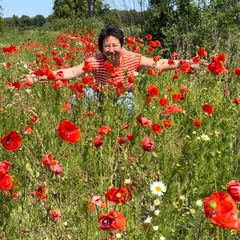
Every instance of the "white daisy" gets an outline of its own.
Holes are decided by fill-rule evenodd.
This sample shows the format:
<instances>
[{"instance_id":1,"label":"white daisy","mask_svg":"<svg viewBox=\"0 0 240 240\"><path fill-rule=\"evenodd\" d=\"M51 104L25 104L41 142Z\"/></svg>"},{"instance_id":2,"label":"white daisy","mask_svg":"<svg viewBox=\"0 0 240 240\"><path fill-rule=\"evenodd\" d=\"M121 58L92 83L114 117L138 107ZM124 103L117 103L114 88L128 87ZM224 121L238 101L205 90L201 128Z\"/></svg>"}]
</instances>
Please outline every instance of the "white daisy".
<instances>
[{"instance_id":1,"label":"white daisy","mask_svg":"<svg viewBox=\"0 0 240 240\"><path fill-rule=\"evenodd\" d=\"M159 206L160 204L160 199L158 198L154 200L154 206Z\"/></svg>"},{"instance_id":2,"label":"white daisy","mask_svg":"<svg viewBox=\"0 0 240 240\"><path fill-rule=\"evenodd\" d=\"M166 186L164 185L165 184L159 181L156 181L152 183L150 187L151 190L153 194L160 196L162 196L165 191L166 193Z\"/></svg>"},{"instance_id":3,"label":"white daisy","mask_svg":"<svg viewBox=\"0 0 240 240\"><path fill-rule=\"evenodd\" d=\"M156 231L160 230L159 229L159 226L155 225L157 226L153 226L153 230Z\"/></svg>"},{"instance_id":4,"label":"white daisy","mask_svg":"<svg viewBox=\"0 0 240 240\"><path fill-rule=\"evenodd\" d=\"M205 141L209 141L210 139L208 135L204 134L201 135L201 140Z\"/></svg>"},{"instance_id":5,"label":"white daisy","mask_svg":"<svg viewBox=\"0 0 240 240\"><path fill-rule=\"evenodd\" d=\"M200 199L196 201L196 205L200 207L203 205L203 201Z\"/></svg>"},{"instance_id":6,"label":"white daisy","mask_svg":"<svg viewBox=\"0 0 240 240\"><path fill-rule=\"evenodd\" d=\"M159 211L158 209L154 211L154 213L157 217L160 213L160 209Z\"/></svg>"},{"instance_id":7,"label":"white daisy","mask_svg":"<svg viewBox=\"0 0 240 240\"><path fill-rule=\"evenodd\" d=\"M149 224L151 223L152 219L153 218L149 216L145 219L144 223Z\"/></svg>"}]
</instances>

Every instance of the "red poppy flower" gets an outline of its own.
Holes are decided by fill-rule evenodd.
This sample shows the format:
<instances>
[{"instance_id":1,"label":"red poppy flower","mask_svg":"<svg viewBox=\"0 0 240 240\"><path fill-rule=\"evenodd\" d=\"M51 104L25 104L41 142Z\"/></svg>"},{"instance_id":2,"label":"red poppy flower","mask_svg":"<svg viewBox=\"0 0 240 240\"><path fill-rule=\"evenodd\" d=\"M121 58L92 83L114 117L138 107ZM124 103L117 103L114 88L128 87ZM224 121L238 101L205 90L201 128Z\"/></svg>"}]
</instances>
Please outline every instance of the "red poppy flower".
<instances>
[{"instance_id":1,"label":"red poppy flower","mask_svg":"<svg viewBox=\"0 0 240 240\"><path fill-rule=\"evenodd\" d=\"M180 77L176 74L173 74L173 78L174 80L178 80L179 78Z\"/></svg>"},{"instance_id":2,"label":"red poppy flower","mask_svg":"<svg viewBox=\"0 0 240 240\"><path fill-rule=\"evenodd\" d=\"M224 93L225 95L229 95L230 93L230 91L226 89L224 89Z\"/></svg>"},{"instance_id":3,"label":"red poppy flower","mask_svg":"<svg viewBox=\"0 0 240 240\"><path fill-rule=\"evenodd\" d=\"M220 53L217 55L217 59L220 61L225 62L227 59L226 55L222 53Z\"/></svg>"},{"instance_id":4,"label":"red poppy flower","mask_svg":"<svg viewBox=\"0 0 240 240\"><path fill-rule=\"evenodd\" d=\"M163 132L163 129L160 124L156 123L155 123L151 125L152 131L154 134L160 133Z\"/></svg>"},{"instance_id":5,"label":"red poppy flower","mask_svg":"<svg viewBox=\"0 0 240 240\"><path fill-rule=\"evenodd\" d=\"M83 93L84 89L84 87L83 83L79 82L76 82L74 83L68 87L72 90L76 90L78 92Z\"/></svg>"},{"instance_id":6,"label":"red poppy flower","mask_svg":"<svg viewBox=\"0 0 240 240\"><path fill-rule=\"evenodd\" d=\"M59 135L64 141L72 143L75 143L80 140L81 134L81 132L79 128L72 122L68 120L63 120L56 128L57 130Z\"/></svg>"},{"instance_id":7,"label":"red poppy flower","mask_svg":"<svg viewBox=\"0 0 240 240\"><path fill-rule=\"evenodd\" d=\"M155 71L151 68L148 68L148 74L154 76L156 75Z\"/></svg>"},{"instance_id":8,"label":"red poppy flower","mask_svg":"<svg viewBox=\"0 0 240 240\"><path fill-rule=\"evenodd\" d=\"M128 133L125 135L127 139L128 140L130 141L133 140L133 134L129 133Z\"/></svg>"},{"instance_id":9,"label":"red poppy flower","mask_svg":"<svg viewBox=\"0 0 240 240\"><path fill-rule=\"evenodd\" d=\"M197 52L200 57L207 57L208 55L207 50L206 52L205 48L201 48L197 51L199 52Z\"/></svg>"},{"instance_id":10,"label":"red poppy flower","mask_svg":"<svg viewBox=\"0 0 240 240\"><path fill-rule=\"evenodd\" d=\"M170 66L175 64L175 62L171 59L168 60L168 65L170 65Z\"/></svg>"},{"instance_id":11,"label":"red poppy flower","mask_svg":"<svg viewBox=\"0 0 240 240\"><path fill-rule=\"evenodd\" d=\"M85 84L89 84L94 83L94 79L93 76L86 76L82 77L82 83Z\"/></svg>"},{"instance_id":12,"label":"red poppy flower","mask_svg":"<svg viewBox=\"0 0 240 240\"><path fill-rule=\"evenodd\" d=\"M167 119L163 119L162 121L165 127L172 127L173 124L171 120Z\"/></svg>"},{"instance_id":13,"label":"red poppy flower","mask_svg":"<svg viewBox=\"0 0 240 240\"><path fill-rule=\"evenodd\" d=\"M234 73L238 76L240 76L240 68L234 68Z\"/></svg>"},{"instance_id":14,"label":"red poppy flower","mask_svg":"<svg viewBox=\"0 0 240 240\"><path fill-rule=\"evenodd\" d=\"M151 97L147 97L145 100L145 101L147 104L151 104L152 102L152 98Z\"/></svg>"},{"instance_id":15,"label":"red poppy flower","mask_svg":"<svg viewBox=\"0 0 240 240\"><path fill-rule=\"evenodd\" d=\"M90 62L86 61L84 63L84 67L81 69L86 72L90 72L91 70L91 66Z\"/></svg>"},{"instance_id":16,"label":"red poppy flower","mask_svg":"<svg viewBox=\"0 0 240 240\"><path fill-rule=\"evenodd\" d=\"M105 193L106 200L107 198L108 200L117 204L123 203L122 204L129 200L131 196L131 194L126 188L122 187L118 188L112 187Z\"/></svg>"},{"instance_id":17,"label":"red poppy flower","mask_svg":"<svg viewBox=\"0 0 240 240\"><path fill-rule=\"evenodd\" d=\"M148 41L152 40L152 35L151 34L147 34L146 37L146 38Z\"/></svg>"},{"instance_id":18,"label":"red poppy flower","mask_svg":"<svg viewBox=\"0 0 240 240\"><path fill-rule=\"evenodd\" d=\"M158 56L154 56L153 59L153 61L156 62L160 60L160 56L156 55Z\"/></svg>"},{"instance_id":19,"label":"red poppy flower","mask_svg":"<svg viewBox=\"0 0 240 240\"><path fill-rule=\"evenodd\" d=\"M209 67L207 67L209 71L216 75L220 75L227 72L227 70L223 64L223 62L218 60L215 56L213 57L212 58L212 62L207 66Z\"/></svg>"},{"instance_id":20,"label":"red poppy flower","mask_svg":"<svg viewBox=\"0 0 240 240\"><path fill-rule=\"evenodd\" d=\"M174 73L173 75L173 79L176 80L180 79L179 78L178 73ZM175 68L175 70L176 70L176 69Z\"/></svg>"},{"instance_id":21,"label":"red poppy flower","mask_svg":"<svg viewBox=\"0 0 240 240\"><path fill-rule=\"evenodd\" d=\"M6 47L2 47L2 52L10 54L9 53L17 52L18 51L16 47L17 46L15 46L12 44Z\"/></svg>"},{"instance_id":22,"label":"red poppy flower","mask_svg":"<svg viewBox=\"0 0 240 240\"><path fill-rule=\"evenodd\" d=\"M62 165L60 165L56 163L56 164L50 166L50 170L55 174L58 175L62 173Z\"/></svg>"},{"instance_id":23,"label":"red poppy flower","mask_svg":"<svg viewBox=\"0 0 240 240\"><path fill-rule=\"evenodd\" d=\"M54 81L52 84L54 90L56 90L64 86L64 84L62 80L56 80L58 81Z\"/></svg>"},{"instance_id":24,"label":"red poppy flower","mask_svg":"<svg viewBox=\"0 0 240 240\"><path fill-rule=\"evenodd\" d=\"M150 97L158 97L160 91L159 91L158 87L152 84L151 83L148 87L147 92L147 96Z\"/></svg>"},{"instance_id":25,"label":"red poppy flower","mask_svg":"<svg viewBox=\"0 0 240 240\"><path fill-rule=\"evenodd\" d=\"M148 45L147 50L148 53L150 53L154 51L154 48L152 46ZM155 48L155 45L154 46Z\"/></svg>"},{"instance_id":26,"label":"red poppy flower","mask_svg":"<svg viewBox=\"0 0 240 240\"><path fill-rule=\"evenodd\" d=\"M33 80L31 79L32 80L27 79L24 81L24 85L26 88L30 88L33 84Z\"/></svg>"},{"instance_id":27,"label":"red poppy flower","mask_svg":"<svg viewBox=\"0 0 240 240\"><path fill-rule=\"evenodd\" d=\"M240 98L235 97L234 99L234 103L237 105L239 105L240 103Z\"/></svg>"},{"instance_id":28,"label":"red poppy flower","mask_svg":"<svg viewBox=\"0 0 240 240\"><path fill-rule=\"evenodd\" d=\"M37 188L36 192L32 192L31 195L33 196L37 196L38 199L43 201L47 199L47 195L45 193L45 185L41 185Z\"/></svg>"},{"instance_id":29,"label":"red poppy flower","mask_svg":"<svg viewBox=\"0 0 240 240\"><path fill-rule=\"evenodd\" d=\"M166 86L166 92L171 92L172 90L173 89L169 86Z\"/></svg>"},{"instance_id":30,"label":"red poppy flower","mask_svg":"<svg viewBox=\"0 0 240 240\"><path fill-rule=\"evenodd\" d=\"M112 74L111 75L111 77L114 77L116 73L116 70L113 66L109 61L105 61L104 63L104 67L107 69L108 73Z\"/></svg>"},{"instance_id":31,"label":"red poppy flower","mask_svg":"<svg viewBox=\"0 0 240 240\"><path fill-rule=\"evenodd\" d=\"M11 67L11 63L7 62L5 64L6 68L7 68Z\"/></svg>"},{"instance_id":32,"label":"red poppy flower","mask_svg":"<svg viewBox=\"0 0 240 240\"><path fill-rule=\"evenodd\" d=\"M145 117L139 116L138 115L137 120L140 124L142 127L146 128L147 126L153 124L151 123L153 122Z\"/></svg>"},{"instance_id":33,"label":"red poppy flower","mask_svg":"<svg viewBox=\"0 0 240 240\"><path fill-rule=\"evenodd\" d=\"M148 45L148 47L152 48L156 47L155 41L150 41ZM153 48L153 50L154 50L154 49Z\"/></svg>"},{"instance_id":34,"label":"red poppy flower","mask_svg":"<svg viewBox=\"0 0 240 240\"><path fill-rule=\"evenodd\" d=\"M159 99L159 103L161 107L168 106L169 104L169 100L166 98L163 97Z\"/></svg>"},{"instance_id":35,"label":"red poppy flower","mask_svg":"<svg viewBox=\"0 0 240 240\"><path fill-rule=\"evenodd\" d=\"M126 43L128 46L133 45L136 41L135 42L135 37L133 36L131 36L126 39Z\"/></svg>"},{"instance_id":36,"label":"red poppy flower","mask_svg":"<svg viewBox=\"0 0 240 240\"><path fill-rule=\"evenodd\" d=\"M28 125L24 127L23 132L25 134L30 135L32 133L32 129L30 125Z\"/></svg>"},{"instance_id":37,"label":"red poppy flower","mask_svg":"<svg viewBox=\"0 0 240 240\"><path fill-rule=\"evenodd\" d=\"M126 228L126 219L122 213L117 210L111 210L110 212L106 214L102 214L99 218L98 220L99 224L99 228L103 230L107 230L111 229L118 230L125 230Z\"/></svg>"},{"instance_id":38,"label":"red poppy flower","mask_svg":"<svg viewBox=\"0 0 240 240\"><path fill-rule=\"evenodd\" d=\"M13 181L11 176L7 174L6 174L1 178L0 179L0 189L5 190L10 190L12 186L12 181Z\"/></svg>"},{"instance_id":39,"label":"red poppy flower","mask_svg":"<svg viewBox=\"0 0 240 240\"><path fill-rule=\"evenodd\" d=\"M186 73L190 73L189 72L191 68L189 63L186 62L182 64L181 68L182 72Z\"/></svg>"},{"instance_id":40,"label":"red poppy flower","mask_svg":"<svg viewBox=\"0 0 240 240\"><path fill-rule=\"evenodd\" d=\"M126 143L128 139L121 137L118 138L118 142L121 146L122 145Z\"/></svg>"},{"instance_id":41,"label":"red poppy flower","mask_svg":"<svg viewBox=\"0 0 240 240\"><path fill-rule=\"evenodd\" d=\"M234 180L233 180L229 182L227 186L227 190L228 192L236 203L240 204L240 183L238 181Z\"/></svg>"},{"instance_id":42,"label":"red poppy flower","mask_svg":"<svg viewBox=\"0 0 240 240\"><path fill-rule=\"evenodd\" d=\"M71 110L72 107L70 103L67 103L63 105L63 109L66 110Z\"/></svg>"},{"instance_id":43,"label":"red poppy flower","mask_svg":"<svg viewBox=\"0 0 240 240\"><path fill-rule=\"evenodd\" d=\"M102 137L103 136L107 134L111 134L111 128L108 126L103 126L98 129L98 135L99 133Z\"/></svg>"},{"instance_id":44,"label":"red poppy flower","mask_svg":"<svg viewBox=\"0 0 240 240\"><path fill-rule=\"evenodd\" d=\"M201 121L198 117L198 119L193 120L193 125L196 127L200 127L201 125Z\"/></svg>"},{"instance_id":45,"label":"red poppy flower","mask_svg":"<svg viewBox=\"0 0 240 240\"><path fill-rule=\"evenodd\" d=\"M204 207L205 215L214 225L225 228L230 229L240 230L240 220L237 219L238 210L232 198L228 193L222 192L214 192L212 195L207 198L204 199Z\"/></svg>"},{"instance_id":46,"label":"red poppy flower","mask_svg":"<svg viewBox=\"0 0 240 240\"><path fill-rule=\"evenodd\" d=\"M180 88L180 92L183 93L190 92L190 90L186 88L186 86L185 85L181 85Z\"/></svg>"},{"instance_id":47,"label":"red poppy flower","mask_svg":"<svg viewBox=\"0 0 240 240\"><path fill-rule=\"evenodd\" d=\"M183 110L176 104L171 104L173 105L168 106L165 111L166 115L168 115L180 112Z\"/></svg>"},{"instance_id":48,"label":"red poppy flower","mask_svg":"<svg viewBox=\"0 0 240 240\"><path fill-rule=\"evenodd\" d=\"M171 55L173 59L174 57L174 59L178 58L179 54L177 52L173 52Z\"/></svg>"},{"instance_id":49,"label":"red poppy flower","mask_svg":"<svg viewBox=\"0 0 240 240\"><path fill-rule=\"evenodd\" d=\"M123 124L122 127L122 129L128 129L130 125L131 124Z\"/></svg>"},{"instance_id":50,"label":"red poppy flower","mask_svg":"<svg viewBox=\"0 0 240 240\"><path fill-rule=\"evenodd\" d=\"M127 80L129 84L136 82L135 81L135 77L133 76L128 76Z\"/></svg>"},{"instance_id":51,"label":"red poppy flower","mask_svg":"<svg viewBox=\"0 0 240 240\"><path fill-rule=\"evenodd\" d=\"M154 149L156 145L151 138L145 137L142 139L142 149L149 152L153 151L153 149Z\"/></svg>"},{"instance_id":52,"label":"red poppy flower","mask_svg":"<svg viewBox=\"0 0 240 240\"><path fill-rule=\"evenodd\" d=\"M50 210L49 213L50 218L55 222L58 222L60 220L61 214L60 210Z\"/></svg>"},{"instance_id":53,"label":"red poppy flower","mask_svg":"<svg viewBox=\"0 0 240 240\"><path fill-rule=\"evenodd\" d=\"M214 107L209 104L203 104L202 107L203 111L209 115L212 115L214 111Z\"/></svg>"},{"instance_id":54,"label":"red poppy flower","mask_svg":"<svg viewBox=\"0 0 240 240\"><path fill-rule=\"evenodd\" d=\"M10 168L10 163L7 161L1 161L0 164L0 179L4 177L4 175L5 175L9 172Z\"/></svg>"},{"instance_id":55,"label":"red poppy flower","mask_svg":"<svg viewBox=\"0 0 240 240\"><path fill-rule=\"evenodd\" d=\"M155 47L161 47L161 42L159 40L156 40L154 41Z\"/></svg>"},{"instance_id":56,"label":"red poppy flower","mask_svg":"<svg viewBox=\"0 0 240 240\"><path fill-rule=\"evenodd\" d=\"M37 122L38 118L38 115L35 115L32 117L31 118L30 120L34 123Z\"/></svg>"},{"instance_id":57,"label":"red poppy flower","mask_svg":"<svg viewBox=\"0 0 240 240\"><path fill-rule=\"evenodd\" d=\"M46 166L51 166L52 164L53 159L53 155L51 153L49 154L45 154L42 158L42 164Z\"/></svg>"},{"instance_id":58,"label":"red poppy flower","mask_svg":"<svg viewBox=\"0 0 240 240\"><path fill-rule=\"evenodd\" d=\"M21 146L22 139L20 134L18 132L14 131L11 131L5 135L1 140L1 143L5 149L6 148L9 152L10 151L18 150Z\"/></svg>"},{"instance_id":59,"label":"red poppy flower","mask_svg":"<svg viewBox=\"0 0 240 240\"><path fill-rule=\"evenodd\" d=\"M100 147L103 143L103 141L102 136L96 136L94 139L94 146L96 147Z\"/></svg>"},{"instance_id":60,"label":"red poppy flower","mask_svg":"<svg viewBox=\"0 0 240 240\"><path fill-rule=\"evenodd\" d=\"M177 93L173 93L172 98L173 100L177 101L181 101L185 99L185 94Z\"/></svg>"},{"instance_id":61,"label":"red poppy flower","mask_svg":"<svg viewBox=\"0 0 240 240\"><path fill-rule=\"evenodd\" d=\"M198 56L196 56L191 59L194 63L198 64L202 61L201 60Z\"/></svg>"},{"instance_id":62,"label":"red poppy flower","mask_svg":"<svg viewBox=\"0 0 240 240\"><path fill-rule=\"evenodd\" d=\"M22 88L22 86L21 82L17 81L18 82L12 82L12 86L17 89L18 89L18 90Z\"/></svg>"}]
</instances>

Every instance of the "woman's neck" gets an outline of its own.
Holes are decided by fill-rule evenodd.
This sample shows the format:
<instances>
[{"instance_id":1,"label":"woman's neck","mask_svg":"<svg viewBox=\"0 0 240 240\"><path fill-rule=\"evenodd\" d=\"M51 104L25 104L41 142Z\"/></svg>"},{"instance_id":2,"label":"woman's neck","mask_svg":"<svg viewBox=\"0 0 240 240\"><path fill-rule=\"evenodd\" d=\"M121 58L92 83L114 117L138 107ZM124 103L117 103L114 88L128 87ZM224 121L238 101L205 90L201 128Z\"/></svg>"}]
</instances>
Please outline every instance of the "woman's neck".
<instances>
[{"instance_id":1,"label":"woman's neck","mask_svg":"<svg viewBox=\"0 0 240 240\"><path fill-rule=\"evenodd\" d=\"M120 66L121 62L121 54L118 58L112 59L112 65L116 68L118 68Z\"/></svg>"}]
</instances>

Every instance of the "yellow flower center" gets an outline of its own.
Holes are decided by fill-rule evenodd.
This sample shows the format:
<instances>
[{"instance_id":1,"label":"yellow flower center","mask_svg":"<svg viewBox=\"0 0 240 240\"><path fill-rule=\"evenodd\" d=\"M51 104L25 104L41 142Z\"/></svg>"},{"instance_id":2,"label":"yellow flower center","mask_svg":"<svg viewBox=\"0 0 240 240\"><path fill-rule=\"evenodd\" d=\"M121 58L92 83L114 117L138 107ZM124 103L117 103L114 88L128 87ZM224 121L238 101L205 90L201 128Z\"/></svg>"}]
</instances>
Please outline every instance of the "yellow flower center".
<instances>
[{"instance_id":1,"label":"yellow flower center","mask_svg":"<svg viewBox=\"0 0 240 240\"><path fill-rule=\"evenodd\" d=\"M116 196L118 198L120 198L122 194L121 193L117 193Z\"/></svg>"},{"instance_id":2,"label":"yellow flower center","mask_svg":"<svg viewBox=\"0 0 240 240\"><path fill-rule=\"evenodd\" d=\"M163 189L159 186L156 186L155 188L156 192L161 192L162 190Z\"/></svg>"}]
</instances>

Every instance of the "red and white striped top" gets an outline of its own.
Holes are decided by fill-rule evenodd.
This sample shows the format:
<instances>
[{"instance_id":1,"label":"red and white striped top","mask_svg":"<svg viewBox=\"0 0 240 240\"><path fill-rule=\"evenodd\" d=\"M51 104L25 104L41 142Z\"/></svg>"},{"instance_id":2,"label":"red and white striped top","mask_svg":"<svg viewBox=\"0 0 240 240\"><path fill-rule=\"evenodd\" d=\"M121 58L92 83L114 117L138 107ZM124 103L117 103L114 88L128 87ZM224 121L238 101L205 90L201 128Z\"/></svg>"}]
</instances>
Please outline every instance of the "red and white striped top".
<instances>
[{"instance_id":1,"label":"red and white striped top","mask_svg":"<svg viewBox=\"0 0 240 240\"><path fill-rule=\"evenodd\" d=\"M140 67L141 54L139 54L129 51L124 48L122 50L122 54L121 58L120 65L116 70L116 76L113 78L114 82L122 81L123 79L127 79L127 77L132 76L134 76L134 72L135 72L139 71ZM104 53L99 53L92 57L91 57L87 60L90 64L91 66L91 71L93 74L97 85L102 86L109 84L108 80L110 76L107 70L104 66L105 60L106 62L106 57L102 54ZM133 84L127 84L126 89L130 90Z\"/></svg>"}]
</instances>

